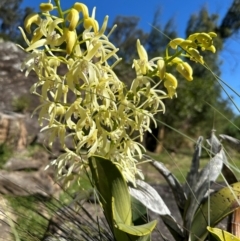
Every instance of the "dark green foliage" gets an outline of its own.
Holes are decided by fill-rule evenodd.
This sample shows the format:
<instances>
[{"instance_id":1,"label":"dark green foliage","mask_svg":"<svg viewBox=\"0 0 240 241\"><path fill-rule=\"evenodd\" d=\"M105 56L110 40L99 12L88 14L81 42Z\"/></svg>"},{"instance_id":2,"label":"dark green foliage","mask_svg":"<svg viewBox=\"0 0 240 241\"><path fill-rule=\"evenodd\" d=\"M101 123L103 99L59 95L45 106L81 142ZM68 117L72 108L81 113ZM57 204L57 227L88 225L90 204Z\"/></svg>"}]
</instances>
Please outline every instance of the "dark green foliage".
<instances>
[{"instance_id":1,"label":"dark green foliage","mask_svg":"<svg viewBox=\"0 0 240 241\"><path fill-rule=\"evenodd\" d=\"M0 169L2 169L4 165L12 155L13 153L13 152L12 148L11 148L5 144L3 143L1 144L0 145Z\"/></svg>"},{"instance_id":2,"label":"dark green foliage","mask_svg":"<svg viewBox=\"0 0 240 241\"><path fill-rule=\"evenodd\" d=\"M238 115L239 116L235 116L232 120L233 124L230 124L226 126L224 130L224 134L226 134L240 140L240 116ZM239 151L240 149L240 148L238 149Z\"/></svg>"},{"instance_id":3,"label":"dark green foliage","mask_svg":"<svg viewBox=\"0 0 240 241\"><path fill-rule=\"evenodd\" d=\"M222 22L218 29L217 27L217 32L220 34L221 38L225 39L228 38L239 31L240 25L240 1L238 0L234 0L231 6L222 21Z\"/></svg>"}]
</instances>

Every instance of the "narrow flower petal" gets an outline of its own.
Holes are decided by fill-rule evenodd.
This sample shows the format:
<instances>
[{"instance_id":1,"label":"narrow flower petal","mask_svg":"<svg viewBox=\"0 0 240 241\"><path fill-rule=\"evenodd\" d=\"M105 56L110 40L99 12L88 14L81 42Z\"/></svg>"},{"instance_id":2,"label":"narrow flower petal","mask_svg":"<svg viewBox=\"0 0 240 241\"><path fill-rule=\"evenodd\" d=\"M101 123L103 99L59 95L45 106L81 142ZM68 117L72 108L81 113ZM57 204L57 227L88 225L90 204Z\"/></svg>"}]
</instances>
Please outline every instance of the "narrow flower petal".
<instances>
[{"instance_id":1,"label":"narrow flower petal","mask_svg":"<svg viewBox=\"0 0 240 241\"><path fill-rule=\"evenodd\" d=\"M40 18L39 14L35 13L32 13L30 14L25 18L24 23L24 27L26 31L30 34L31 32L31 25L34 23L38 25L40 25L41 21L41 16Z\"/></svg>"}]
</instances>

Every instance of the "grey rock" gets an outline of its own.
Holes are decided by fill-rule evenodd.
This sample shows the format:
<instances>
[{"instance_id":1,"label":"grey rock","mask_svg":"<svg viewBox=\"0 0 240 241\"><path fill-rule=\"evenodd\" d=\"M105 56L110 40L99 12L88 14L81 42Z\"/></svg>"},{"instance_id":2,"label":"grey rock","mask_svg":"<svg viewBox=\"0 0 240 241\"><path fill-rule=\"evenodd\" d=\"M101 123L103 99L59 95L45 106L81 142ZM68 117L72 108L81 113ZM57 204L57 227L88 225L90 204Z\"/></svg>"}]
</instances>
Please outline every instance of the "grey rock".
<instances>
[{"instance_id":1,"label":"grey rock","mask_svg":"<svg viewBox=\"0 0 240 241\"><path fill-rule=\"evenodd\" d=\"M58 185L56 185L52 179L48 174L48 173L43 171L31 172L19 172L21 171L9 172L4 170L0 170L0 193L3 194L22 196L36 195L41 196L47 198L57 193L59 189Z\"/></svg>"},{"instance_id":2,"label":"grey rock","mask_svg":"<svg viewBox=\"0 0 240 241\"><path fill-rule=\"evenodd\" d=\"M27 150L25 150L21 152L16 152L5 164L2 168L8 171L28 171L26 172L32 171L45 170L46 167L49 163L49 156L45 151L41 150L34 151L36 152L32 154L31 153L31 157L28 156L29 154ZM51 170L47 172L48 174L51 173L52 170Z\"/></svg>"},{"instance_id":3,"label":"grey rock","mask_svg":"<svg viewBox=\"0 0 240 241\"><path fill-rule=\"evenodd\" d=\"M26 171L33 170L38 170L43 166L43 162L42 162L39 160L34 160L31 158L20 158L12 157L14 158L10 158L4 166L4 170L5 169L9 171L15 171L28 170Z\"/></svg>"},{"instance_id":4,"label":"grey rock","mask_svg":"<svg viewBox=\"0 0 240 241\"><path fill-rule=\"evenodd\" d=\"M10 146L16 150L21 150L26 148L27 142L27 131L25 127L25 125L23 121L24 117L24 115L15 113L13 112L0 112L0 144L5 144L9 146Z\"/></svg>"}]
</instances>

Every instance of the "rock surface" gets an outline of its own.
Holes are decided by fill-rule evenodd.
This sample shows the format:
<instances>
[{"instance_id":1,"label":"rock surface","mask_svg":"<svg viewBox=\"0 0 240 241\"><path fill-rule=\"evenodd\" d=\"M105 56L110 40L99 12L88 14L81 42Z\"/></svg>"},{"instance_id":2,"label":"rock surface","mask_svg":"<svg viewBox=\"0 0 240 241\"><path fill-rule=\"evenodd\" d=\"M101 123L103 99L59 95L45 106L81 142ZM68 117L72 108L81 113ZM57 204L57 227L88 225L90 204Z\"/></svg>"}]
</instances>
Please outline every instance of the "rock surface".
<instances>
[{"instance_id":1,"label":"rock surface","mask_svg":"<svg viewBox=\"0 0 240 241\"><path fill-rule=\"evenodd\" d=\"M34 96L29 94L29 90L32 85L37 81L36 76L32 71L29 76L30 77L26 77L23 72L20 72L21 64L26 57L26 53L25 53L18 47L14 43L10 42L0 42L0 94L1 92L0 99L0 111L6 110L10 111L14 111L13 101L17 102L19 100L23 100L27 95L28 105L27 110L31 112L34 109L38 102L38 98Z\"/></svg>"},{"instance_id":2,"label":"rock surface","mask_svg":"<svg viewBox=\"0 0 240 241\"><path fill-rule=\"evenodd\" d=\"M12 112L3 112L1 113L0 114L0 145L4 144L14 149L15 150L22 150L26 148L27 146L27 138L28 134L25 125L24 120L25 116L21 114L19 114Z\"/></svg>"},{"instance_id":3,"label":"rock surface","mask_svg":"<svg viewBox=\"0 0 240 241\"><path fill-rule=\"evenodd\" d=\"M41 149L37 149L32 155L31 157L27 156L29 152L18 152L13 155L3 166L4 170L0 170L0 193L3 194L22 196L36 195L44 197L56 196L59 191L59 187L53 180L54 176L54 172L52 168L45 170L46 165L49 164L49 155Z\"/></svg>"}]
</instances>

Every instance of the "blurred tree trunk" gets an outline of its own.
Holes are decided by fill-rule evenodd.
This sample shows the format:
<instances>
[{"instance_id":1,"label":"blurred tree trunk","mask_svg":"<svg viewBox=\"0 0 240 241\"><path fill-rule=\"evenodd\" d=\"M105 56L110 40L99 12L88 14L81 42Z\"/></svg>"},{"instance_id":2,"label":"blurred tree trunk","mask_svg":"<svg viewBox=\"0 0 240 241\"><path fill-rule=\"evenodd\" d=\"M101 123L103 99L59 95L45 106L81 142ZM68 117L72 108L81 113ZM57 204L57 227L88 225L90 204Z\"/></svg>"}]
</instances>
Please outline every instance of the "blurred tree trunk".
<instances>
[{"instance_id":1,"label":"blurred tree trunk","mask_svg":"<svg viewBox=\"0 0 240 241\"><path fill-rule=\"evenodd\" d=\"M162 152L164 139L165 135L165 128L164 126L160 126L158 129L158 133L157 138L158 139L156 147L154 152L158 154Z\"/></svg>"}]
</instances>

